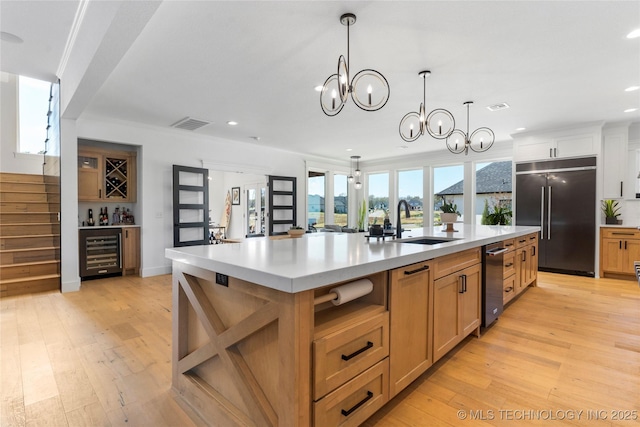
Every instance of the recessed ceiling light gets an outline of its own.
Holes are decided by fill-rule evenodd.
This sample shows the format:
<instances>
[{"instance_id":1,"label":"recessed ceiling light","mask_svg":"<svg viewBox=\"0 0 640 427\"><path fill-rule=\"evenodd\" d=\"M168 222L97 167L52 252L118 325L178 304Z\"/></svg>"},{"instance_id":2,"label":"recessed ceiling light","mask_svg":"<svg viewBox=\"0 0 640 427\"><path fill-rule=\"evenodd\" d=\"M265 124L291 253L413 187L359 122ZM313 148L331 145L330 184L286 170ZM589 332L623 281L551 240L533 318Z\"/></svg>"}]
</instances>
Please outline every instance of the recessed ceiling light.
<instances>
[{"instance_id":1,"label":"recessed ceiling light","mask_svg":"<svg viewBox=\"0 0 640 427\"><path fill-rule=\"evenodd\" d=\"M238 122L232 121L227 121L227 124L231 126L235 126L238 125Z\"/></svg>"},{"instance_id":2,"label":"recessed ceiling light","mask_svg":"<svg viewBox=\"0 0 640 427\"><path fill-rule=\"evenodd\" d=\"M260 141L261 137L259 136L251 136L250 138L256 141Z\"/></svg>"},{"instance_id":3,"label":"recessed ceiling light","mask_svg":"<svg viewBox=\"0 0 640 427\"><path fill-rule=\"evenodd\" d=\"M11 33L0 31L0 40L12 43L18 44L23 43L23 39Z\"/></svg>"},{"instance_id":4,"label":"recessed ceiling light","mask_svg":"<svg viewBox=\"0 0 640 427\"><path fill-rule=\"evenodd\" d=\"M516 131L522 131L527 129L523 127L518 127L520 128L516 128Z\"/></svg>"},{"instance_id":5,"label":"recessed ceiling light","mask_svg":"<svg viewBox=\"0 0 640 427\"><path fill-rule=\"evenodd\" d=\"M636 38L640 37L640 29L635 29L637 30L634 30L627 35L627 38L630 39Z\"/></svg>"},{"instance_id":6,"label":"recessed ceiling light","mask_svg":"<svg viewBox=\"0 0 640 427\"><path fill-rule=\"evenodd\" d=\"M637 110L637 108L630 108L623 111L626 113L628 113L633 112Z\"/></svg>"},{"instance_id":7,"label":"recessed ceiling light","mask_svg":"<svg viewBox=\"0 0 640 427\"><path fill-rule=\"evenodd\" d=\"M400 149L406 149L409 147L406 145L402 145L397 147Z\"/></svg>"},{"instance_id":8,"label":"recessed ceiling light","mask_svg":"<svg viewBox=\"0 0 640 427\"><path fill-rule=\"evenodd\" d=\"M634 91L640 89L640 86L631 86L627 88L626 87L625 91L628 92Z\"/></svg>"},{"instance_id":9,"label":"recessed ceiling light","mask_svg":"<svg viewBox=\"0 0 640 427\"><path fill-rule=\"evenodd\" d=\"M314 89L315 91L320 92L322 91L323 86L321 85L317 86Z\"/></svg>"},{"instance_id":10,"label":"recessed ceiling light","mask_svg":"<svg viewBox=\"0 0 640 427\"><path fill-rule=\"evenodd\" d=\"M353 150L352 148L347 148L346 151L349 152Z\"/></svg>"}]
</instances>

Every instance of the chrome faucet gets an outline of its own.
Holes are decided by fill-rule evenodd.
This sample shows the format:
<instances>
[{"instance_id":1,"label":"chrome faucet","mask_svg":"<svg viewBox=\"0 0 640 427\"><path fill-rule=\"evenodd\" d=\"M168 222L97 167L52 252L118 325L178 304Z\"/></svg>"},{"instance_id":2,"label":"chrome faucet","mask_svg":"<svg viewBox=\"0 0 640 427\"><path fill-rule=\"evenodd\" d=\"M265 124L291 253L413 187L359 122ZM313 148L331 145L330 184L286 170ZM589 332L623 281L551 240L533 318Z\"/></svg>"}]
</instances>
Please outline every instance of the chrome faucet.
<instances>
[{"instance_id":1,"label":"chrome faucet","mask_svg":"<svg viewBox=\"0 0 640 427\"><path fill-rule=\"evenodd\" d=\"M400 215L401 211L401 207L404 203L405 209L405 218L409 218L410 216L410 211L409 206L406 200L403 199L399 201L397 209L397 219L396 236L398 239L401 238L402 234L402 227Z\"/></svg>"}]
</instances>

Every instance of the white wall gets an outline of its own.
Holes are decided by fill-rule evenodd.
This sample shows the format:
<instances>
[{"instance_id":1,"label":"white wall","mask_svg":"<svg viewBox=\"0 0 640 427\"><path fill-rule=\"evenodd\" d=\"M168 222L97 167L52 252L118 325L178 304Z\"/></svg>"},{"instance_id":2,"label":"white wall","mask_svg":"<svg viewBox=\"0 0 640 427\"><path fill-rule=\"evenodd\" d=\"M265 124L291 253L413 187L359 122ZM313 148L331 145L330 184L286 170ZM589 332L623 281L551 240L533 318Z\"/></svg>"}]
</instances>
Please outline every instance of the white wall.
<instances>
[{"instance_id":1,"label":"white wall","mask_svg":"<svg viewBox=\"0 0 640 427\"><path fill-rule=\"evenodd\" d=\"M271 149L255 144L205 137L194 132L138 125L133 123L118 121L103 121L89 116L77 120L77 136L82 138L141 146L138 162L138 206L135 219L141 224L141 273L142 277L171 273L171 263L164 257L164 249L173 246L172 191L172 164L196 167L202 167L207 159L216 159L216 162L240 165L246 165L248 170L267 169L272 175L296 176L298 180L298 216L303 219L306 198L304 192L305 167L304 158L297 154ZM242 219L232 218L233 224L242 223ZM77 224L77 211L73 217ZM268 160L268 169L264 166ZM63 205L63 217L66 210ZM77 195L75 204L77 208Z\"/></svg>"}]
</instances>

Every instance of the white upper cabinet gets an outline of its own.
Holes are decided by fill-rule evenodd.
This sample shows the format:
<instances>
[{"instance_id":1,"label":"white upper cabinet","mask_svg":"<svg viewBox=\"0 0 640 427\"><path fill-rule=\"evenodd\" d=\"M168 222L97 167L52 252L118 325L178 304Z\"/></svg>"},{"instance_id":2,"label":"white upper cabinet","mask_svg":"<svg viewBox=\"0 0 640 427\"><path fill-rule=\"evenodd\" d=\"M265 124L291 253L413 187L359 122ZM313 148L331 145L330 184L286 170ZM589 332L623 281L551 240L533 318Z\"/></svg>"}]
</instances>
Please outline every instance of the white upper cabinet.
<instances>
[{"instance_id":1,"label":"white upper cabinet","mask_svg":"<svg viewBox=\"0 0 640 427\"><path fill-rule=\"evenodd\" d=\"M518 134L513 136L514 140L514 161L519 162L545 160L576 157L580 157L600 154L601 136L601 125L572 129L567 129L537 133Z\"/></svg>"},{"instance_id":2,"label":"white upper cabinet","mask_svg":"<svg viewBox=\"0 0 640 427\"><path fill-rule=\"evenodd\" d=\"M603 173L603 199L612 199L631 198L635 196L635 189L632 181L627 180L628 150L628 125L612 128L605 128L603 131L602 161Z\"/></svg>"}]
</instances>

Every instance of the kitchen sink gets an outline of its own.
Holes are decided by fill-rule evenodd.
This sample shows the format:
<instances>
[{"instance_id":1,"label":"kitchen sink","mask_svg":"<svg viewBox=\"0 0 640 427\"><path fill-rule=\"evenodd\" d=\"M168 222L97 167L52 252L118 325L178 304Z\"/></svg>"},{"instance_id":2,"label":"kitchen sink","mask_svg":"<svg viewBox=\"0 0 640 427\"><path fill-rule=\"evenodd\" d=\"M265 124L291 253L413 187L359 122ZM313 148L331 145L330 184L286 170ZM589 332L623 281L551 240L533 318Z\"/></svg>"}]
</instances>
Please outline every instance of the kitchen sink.
<instances>
[{"instance_id":1,"label":"kitchen sink","mask_svg":"<svg viewBox=\"0 0 640 427\"><path fill-rule=\"evenodd\" d=\"M461 239L452 238L430 237L418 237L420 238L402 239L393 241L399 243L406 243L426 245L433 245L443 243L451 242L452 241L459 240Z\"/></svg>"}]
</instances>

